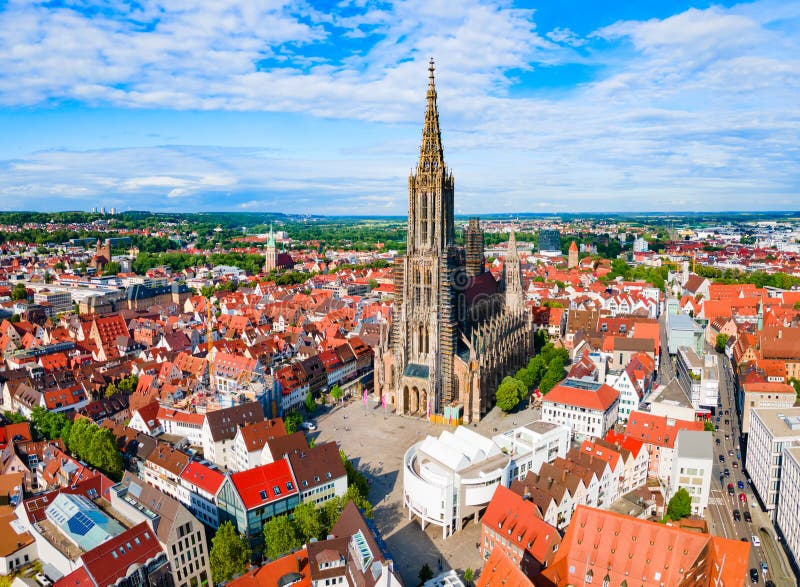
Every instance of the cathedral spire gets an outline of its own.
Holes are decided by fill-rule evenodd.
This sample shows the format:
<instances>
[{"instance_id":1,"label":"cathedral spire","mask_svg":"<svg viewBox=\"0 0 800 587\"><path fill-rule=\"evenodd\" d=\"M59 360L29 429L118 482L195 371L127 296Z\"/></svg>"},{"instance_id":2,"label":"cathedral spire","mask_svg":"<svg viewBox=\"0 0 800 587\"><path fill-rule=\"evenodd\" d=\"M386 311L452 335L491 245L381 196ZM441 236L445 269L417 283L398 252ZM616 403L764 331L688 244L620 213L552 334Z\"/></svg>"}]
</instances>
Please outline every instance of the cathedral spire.
<instances>
[{"instance_id":1,"label":"cathedral spire","mask_svg":"<svg viewBox=\"0 0 800 587\"><path fill-rule=\"evenodd\" d=\"M429 83L427 93L427 100L422 140L420 149L419 168L418 172L436 171L444 168L444 159L439 122L434 73L435 69L432 57L429 63Z\"/></svg>"},{"instance_id":2,"label":"cathedral spire","mask_svg":"<svg viewBox=\"0 0 800 587\"><path fill-rule=\"evenodd\" d=\"M507 251L504 262L504 266L506 293L506 306L513 311L523 311L525 298L522 286L521 266L516 241L515 232L512 227L510 234Z\"/></svg>"}]
</instances>

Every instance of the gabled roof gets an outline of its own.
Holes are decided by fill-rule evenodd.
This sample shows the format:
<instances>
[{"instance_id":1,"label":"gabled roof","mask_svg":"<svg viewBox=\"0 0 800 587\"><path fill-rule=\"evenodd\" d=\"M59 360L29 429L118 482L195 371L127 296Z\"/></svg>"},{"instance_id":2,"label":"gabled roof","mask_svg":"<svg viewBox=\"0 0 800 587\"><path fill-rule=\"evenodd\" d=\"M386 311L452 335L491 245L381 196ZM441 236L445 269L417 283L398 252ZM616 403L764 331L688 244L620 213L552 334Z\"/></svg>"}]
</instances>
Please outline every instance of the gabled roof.
<instances>
[{"instance_id":1,"label":"gabled roof","mask_svg":"<svg viewBox=\"0 0 800 587\"><path fill-rule=\"evenodd\" d=\"M146 522L142 522L135 526L82 555L81 559L87 573L97 586L103 586L114 585L118 579L125 577L132 565L144 565L163 552L155 535Z\"/></svg>"},{"instance_id":2,"label":"gabled roof","mask_svg":"<svg viewBox=\"0 0 800 587\"><path fill-rule=\"evenodd\" d=\"M679 430L690 430L701 431L705 428L703 422L681 420L634 410L629 416L626 431L628 436L646 443L666 447L673 448Z\"/></svg>"},{"instance_id":3,"label":"gabled roof","mask_svg":"<svg viewBox=\"0 0 800 587\"><path fill-rule=\"evenodd\" d=\"M283 437L287 435L284 423L281 417L243 425L239 430L245 445L247 452L261 451L268 440L276 438Z\"/></svg>"},{"instance_id":4,"label":"gabled roof","mask_svg":"<svg viewBox=\"0 0 800 587\"><path fill-rule=\"evenodd\" d=\"M553 560L554 548L560 543L561 538L557 530L543 520L536 505L506 487L499 485L496 490L480 523L501 535L520 549L528 551L539 563L548 564Z\"/></svg>"},{"instance_id":5,"label":"gabled roof","mask_svg":"<svg viewBox=\"0 0 800 587\"><path fill-rule=\"evenodd\" d=\"M715 537L624 515L579 505L574 512L569 526L551 566L541 572L555 586L582 585L590 575L593 583L602 584L607 576L611 585L620 585L634 577L647 585L683 585L692 575L692 585L739 584L746 575L748 565L749 543ZM709 549L725 550L725 564L721 565L721 557L709 556Z\"/></svg>"},{"instance_id":6,"label":"gabled roof","mask_svg":"<svg viewBox=\"0 0 800 587\"><path fill-rule=\"evenodd\" d=\"M228 587L282 587L286 585L292 585L292 587L311 587L311 577L308 554L305 548L249 571L243 575L227 583Z\"/></svg>"},{"instance_id":7,"label":"gabled roof","mask_svg":"<svg viewBox=\"0 0 800 587\"><path fill-rule=\"evenodd\" d=\"M509 559L501 549L495 548L487 560L476 583L476 587L532 587L534 585L517 565Z\"/></svg>"},{"instance_id":8,"label":"gabled roof","mask_svg":"<svg viewBox=\"0 0 800 587\"><path fill-rule=\"evenodd\" d=\"M191 461L181 474L181 479L203 490L210 494L215 495L226 478L220 471L196 461Z\"/></svg>"},{"instance_id":9,"label":"gabled roof","mask_svg":"<svg viewBox=\"0 0 800 587\"><path fill-rule=\"evenodd\" d=\"M225 440L232 440L236 435L238 429L246 424L253 424L264 420L264 414L262 406L259 402L254 401L239 405L213 411L206 413L206 423L208 427L212 438L214 442L219 442Z\"/></svg>"},{"instance_id":10,"label":"gabled roof","mask_svg":"<svg viewBox=\"0 0 800 587\"><path fill-rule=\"evenodd\" d=\"M573 379L566 379L553 388L544 398L544 402L556 403L573 406L604 412L619 399L619 392L605 384L591 383Z\"/></svg>"},{"instance_id":11,"label":"gabled roof","mask_svg":"<svg viewBox=\"0 0 800 587\"><path fill-rule=\"evenodd\" d=\"M165 469L174 475L179 476L187 466L190 460L190 456L180 451L165 443L158 442L155 450L146 458L147 462Z\"/></svg>"},{"instance_id":12,"label":"gabled roof","mask_svg":"<svg viewBox=\"0 0 800 587\"><path fill-rule=\"evenodd\" d=\"M336 442L327 442L306 450L294 451L287 456L301 492L308 491L317 486L324 485L347 475Z\"/></svg>"},{"instance_id":13,"label":"gabled roof","mask_svg":"<svg viewBox=\"0 0 800 587\"><path fill-rule=\"evenodd\" d=\"M232 474L229 478L242 500L246 509L252 509L299 493L287 459L281 459L274 462L244 471Z\"/></svg>"}]
</instances>

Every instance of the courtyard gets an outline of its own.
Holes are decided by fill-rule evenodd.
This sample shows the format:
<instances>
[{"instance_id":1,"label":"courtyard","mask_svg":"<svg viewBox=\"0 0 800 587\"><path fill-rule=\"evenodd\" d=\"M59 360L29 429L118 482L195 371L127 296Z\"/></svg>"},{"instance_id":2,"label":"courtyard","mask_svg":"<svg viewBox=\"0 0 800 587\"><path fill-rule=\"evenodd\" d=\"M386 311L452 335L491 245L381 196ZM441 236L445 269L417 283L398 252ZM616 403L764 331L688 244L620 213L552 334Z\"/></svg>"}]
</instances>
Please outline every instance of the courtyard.
<instances>
[{"instance_id":1,"label":"courtyard","mask_svg":"<svg viewBox=\"0 0 800 587\"><path fill-rule=\"evenodd\" d=\"M423 532L418 519L409 520L402 506L402 456L409 446L430 434L436 436L449 427L432 424L423 419L396 415L370 400L366 407L362 401L354 401L331 409L317 418L316 443L336 440L356 467L367 476L371 484L369 498L374 505L374 520L395 560L395 565L408 585L417 585L419 570L426 562L436 575L440 570L478 569L483 565L477 547L480 537L480 525L472 523L445 540L440 527L428 526ZM536 415L532 409L522 409L516 413L506 415L495 408L473 429L488 437L512 427L533 421Z\"/></svg>"}]
</instances>

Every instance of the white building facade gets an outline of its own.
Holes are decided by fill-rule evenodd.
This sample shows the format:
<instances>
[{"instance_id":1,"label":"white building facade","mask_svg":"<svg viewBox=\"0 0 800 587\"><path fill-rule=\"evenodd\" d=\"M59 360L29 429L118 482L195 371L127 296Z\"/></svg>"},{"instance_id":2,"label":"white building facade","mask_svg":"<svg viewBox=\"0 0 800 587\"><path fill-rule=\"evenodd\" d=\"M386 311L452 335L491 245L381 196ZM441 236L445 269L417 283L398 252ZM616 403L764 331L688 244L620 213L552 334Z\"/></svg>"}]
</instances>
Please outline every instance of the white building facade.
<instances>
[{"instance_id":1,"label":"white building facade","mask_svg":"<svg viewBox=\"0 0 800 587\"><path fill-rule=\"evenodd\" d=\"M463 426L459 426L454 432L445 431L437 438L429 435L423 440L412 445L405 453L403 463L403 506L408 509L409 518L418 517L423 528L429 523L442 527L443 539L461 528L466 518L479 516L490 501L498 484L508 486L511 459L490 439L484 437Z\"/></svg>"},{"instance_id":2,"label":"white building facade","mask_svg":"<svg viewBox=\"0 0 800 587\"><path fill-rule=\"evenodd\" d=\"M776 518L776 522L795 561L800 560L800 442L794 445L783 449L781 478L779 489L779 494Z\"/></svg>"},{"instance_id":3,"label":"white building facade","mask_svg":"<svg viewBox=\"0 0 800 587\"><path fill-rule=\"evenodd\" d=\"M686 489L692 499L692 515L702 515L708 504L710 493L712 472L714 459L712 434L708 432L681 430L677 436L673 457L669 492L670 498L681 488Z\"/></svg>"},{"instance_id":4,"label":"white building facade","mask_svg":"<svg viewBox=\"0 0 800 587\"><path fill-rule=\"evenodd\" d=\"M551 463L558 457L564 458L570 446L570 431L568 427L543 421L535 421L495 436L491 439L503 452L511 457L510 479L524 479L529 471L538 473L543 463Z\"/></svg>"},{"instance_id":5,"label":"white building facade","mask_svg":"<svg viewBox=\"0 0 800 587\"><path fill-rule=\"evenodd\" d=\"M783 449L800 440L800 408L790 408L788 409L751 409L750 414L750 428L745 459L745 467L752 481L753 487L758 494L765 508L774 516L779 494Z\"/></svg>"}]
</instances>

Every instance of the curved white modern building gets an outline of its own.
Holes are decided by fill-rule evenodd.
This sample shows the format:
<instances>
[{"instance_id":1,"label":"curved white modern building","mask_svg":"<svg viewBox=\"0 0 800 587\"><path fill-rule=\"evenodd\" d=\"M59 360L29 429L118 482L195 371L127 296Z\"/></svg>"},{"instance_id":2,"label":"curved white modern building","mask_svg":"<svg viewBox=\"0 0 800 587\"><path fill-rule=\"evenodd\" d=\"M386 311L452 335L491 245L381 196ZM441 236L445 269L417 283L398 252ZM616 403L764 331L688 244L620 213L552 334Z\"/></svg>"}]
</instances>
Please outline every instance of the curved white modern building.
<instances>
[{"instance_id":1,"label":"curved white modern building","mask_svg":"<svg viewBox=\"0 0 800 587\"><path fill-rule=\"evenodd\" d=\"M437 438L429 435L423 440L411 446L404 455L403 470L403 504L408 510L410 520L414 516L419 517L423 530L427 523L441 526L444 539L460 528L468 517L477 519L491 499L498 484L509 485L510 458L492 441L460 425L454 432L445 431Z\"/></svg>"}]
</instances>

